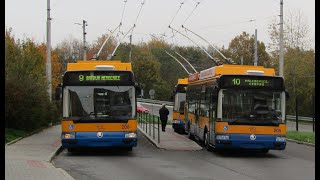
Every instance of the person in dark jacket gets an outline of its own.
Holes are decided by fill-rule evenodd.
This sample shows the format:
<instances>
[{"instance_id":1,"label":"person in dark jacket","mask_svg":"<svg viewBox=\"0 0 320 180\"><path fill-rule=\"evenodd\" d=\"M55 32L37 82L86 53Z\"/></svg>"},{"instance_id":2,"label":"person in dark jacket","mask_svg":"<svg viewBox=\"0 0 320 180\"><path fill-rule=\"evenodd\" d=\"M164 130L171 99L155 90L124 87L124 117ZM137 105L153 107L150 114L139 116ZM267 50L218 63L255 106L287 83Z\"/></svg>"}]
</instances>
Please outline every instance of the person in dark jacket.
<instances>
[{"instance_id":1,"label":"person in dark jacket","mask_svg":"<svg viewBox=\"0 0 320 180\"><path fill-rule=\"evenodd\" d=\"M162 131L165 132L165 130L167 123L169 112L169 111L165 106L165 104L163 104L161 109L159 111L160 118L162 127Z\"/></svg>"}]
</instances>

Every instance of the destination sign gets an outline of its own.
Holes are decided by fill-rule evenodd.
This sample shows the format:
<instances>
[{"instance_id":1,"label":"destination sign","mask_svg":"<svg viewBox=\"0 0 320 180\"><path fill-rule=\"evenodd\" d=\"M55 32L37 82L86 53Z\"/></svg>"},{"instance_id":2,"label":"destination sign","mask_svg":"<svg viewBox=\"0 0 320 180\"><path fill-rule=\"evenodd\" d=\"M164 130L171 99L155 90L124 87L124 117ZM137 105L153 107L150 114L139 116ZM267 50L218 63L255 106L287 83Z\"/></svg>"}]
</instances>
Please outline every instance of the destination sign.
<instances>
[{"instance_id":1,"label":"destination sign","mask_svg":"<svg viewBox=\"0 0 320 180\"><path fill-rule=\"evenodd\" d=\"M63 84L66 85L129 85L134 84L133 73L129 71L69 71L71 72L66 72L63 78Z\"/></svg>"},{"instance_id":2,"label":"destination sign","mask_svg":"<svg viewBox=\"0 0 320 180\"><path fill-rule=\"evenodd\" d=\"M238 88L257 88L276 89L284 89L283 79L280 77L262 76L242 75L222 75L219 80L221 89L222 88L231 88L229 87Z\"/></svg>"}]
</instances>

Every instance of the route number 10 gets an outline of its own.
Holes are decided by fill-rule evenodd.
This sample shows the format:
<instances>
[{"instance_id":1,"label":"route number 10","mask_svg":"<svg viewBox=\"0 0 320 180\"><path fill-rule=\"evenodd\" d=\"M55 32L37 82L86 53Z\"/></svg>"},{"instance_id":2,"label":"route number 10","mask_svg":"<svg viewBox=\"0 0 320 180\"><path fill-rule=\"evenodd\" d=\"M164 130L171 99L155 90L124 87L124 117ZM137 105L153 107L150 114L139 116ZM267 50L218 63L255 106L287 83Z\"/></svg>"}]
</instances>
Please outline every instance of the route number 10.
<instances>
[{"instance_id":1,"label":"route number 10","mask_svg":"<svg viewBox=\"0 0 320 180\"><path fill-rule=\"evenodd\" d=\"M234 78L232 81L234 85L240 85L240 81L241 82L239 78Z\"/></svg>"}]
</instances>

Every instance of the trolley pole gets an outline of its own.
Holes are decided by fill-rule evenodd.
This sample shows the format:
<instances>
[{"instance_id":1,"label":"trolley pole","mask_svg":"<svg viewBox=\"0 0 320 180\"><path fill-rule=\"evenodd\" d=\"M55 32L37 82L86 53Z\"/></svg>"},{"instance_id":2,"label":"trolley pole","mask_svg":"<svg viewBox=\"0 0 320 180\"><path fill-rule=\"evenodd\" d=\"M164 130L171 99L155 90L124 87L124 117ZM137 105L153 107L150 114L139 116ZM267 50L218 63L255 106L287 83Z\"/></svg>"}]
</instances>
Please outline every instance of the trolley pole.
<instances>
[{"instance_id":1,"label":"trolley pole","mask_svg":"<svg viewBox=\"0 0 320 180\"><path fill-rule=\"evenodd\" d=\"M46 76L48 83L48 91L50 102L52 101L52 86L51 81L52 83L51 70L51 26L50 9L50 0L47 0L47 36L46 53Z\"/></svg>"}]
</instances>

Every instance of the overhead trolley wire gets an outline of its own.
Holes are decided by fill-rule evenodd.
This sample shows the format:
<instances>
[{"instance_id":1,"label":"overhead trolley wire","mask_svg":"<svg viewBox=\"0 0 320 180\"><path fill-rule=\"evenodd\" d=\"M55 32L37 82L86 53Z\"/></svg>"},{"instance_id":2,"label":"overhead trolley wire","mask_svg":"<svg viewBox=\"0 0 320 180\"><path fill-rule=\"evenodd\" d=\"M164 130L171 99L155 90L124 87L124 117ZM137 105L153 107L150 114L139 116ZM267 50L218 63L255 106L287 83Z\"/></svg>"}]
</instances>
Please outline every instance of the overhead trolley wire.
<instances>
[{"instance_id":1,"label":"overhead trolley wire","mask_svg":"<svg viewBox=\"0 0 320 180\"><path fill-rule=\"evenodd\" d=\"M185 0L182 2L180 2L180 5L178 9L173 17L170 22L169 25L170 26L179 12L180 11L182 7L185 2ZM166 36L167 30L168 30L166 26L166 29L164 31L163 36Z\"/></svg>"},{"instance_id":2,"label":"overhead trolley wire","mask_svg":"<svg viewBox=\"0 0 320 180\"><path fill-rule=\"evenodd\" d=\"M113 57L117 49L121 43L123 41L130 31L131 31L131 36L133 32L133 31L136 26L136 23L141 12L141 10L144 4L145 4L145 0L141 3L141 5L140 9L136 18L136 20L133 26L128 30L126 34L124 34L124 35L117 44L117 45L111 55L111 59Z\"/></svg>"},{"instance_id":3,"label":"overhead trolley wire","mask_svg":"<svg viewBox=\"0 0 320 180\"><path fill-rule=\"evenodd\" d=\"M142 2L137 16L134 23L134 28L137 22L138 18L140 15L142 8L145 3L146 0L142 0L144 1ZM132 30L130 35L134 34L133 33L133 28Z\"/></svg>"},{"instance_id":4,"label":"overhead trolley wire","mask_svg":"<svg viewBox=\"0 0 320 180\"><path fill-rule=\"evenodd\" d=\"M200 1L199 1L195 3L197 4L196 5L189 15L183 23L184 25L185 23L191 16L200 3Z\"/></svg>"},{"instance_id":5,"label":"overhead trolley wire","mask_svg":"<svg viewBox=\"0 0 320 180\"><path fill-rule=\"evenodd\" d=\"M213 62L217 65L221 65L222 64L219 59L215 58L212 57L204 48L199 45L194 41L187 36L177 30L173 29L170 25L169 28L170 28L176 32L177 32L191 41L195 44L208 55Z\"/></svg>"}]
</instances>

